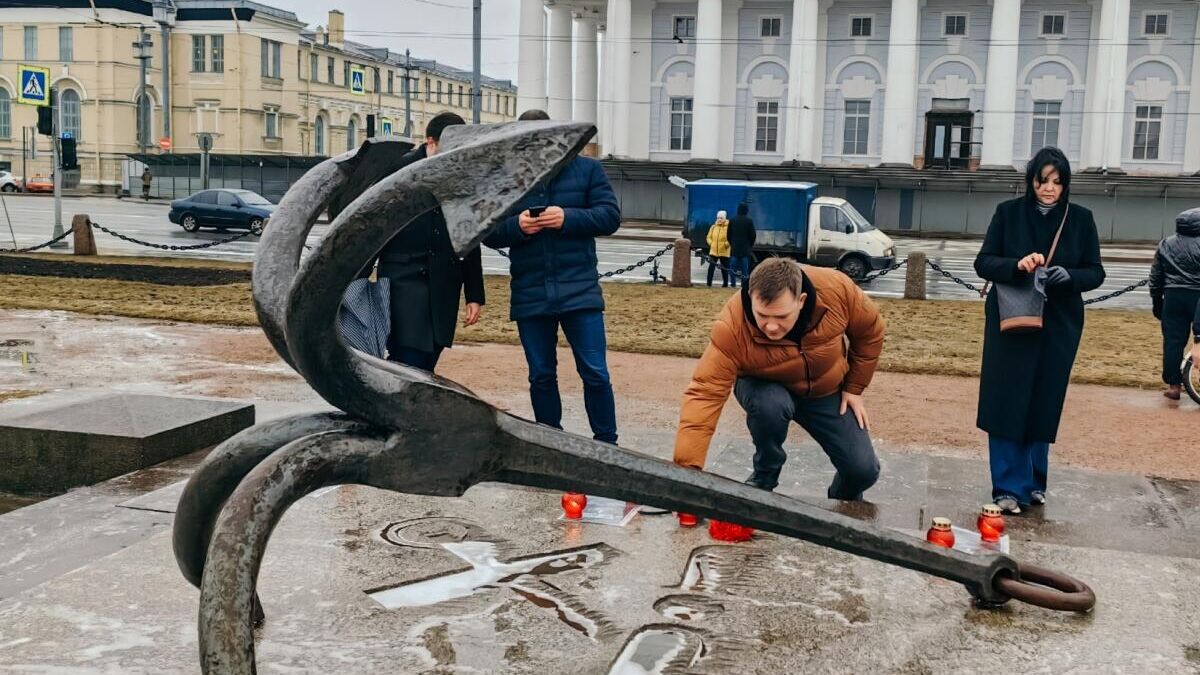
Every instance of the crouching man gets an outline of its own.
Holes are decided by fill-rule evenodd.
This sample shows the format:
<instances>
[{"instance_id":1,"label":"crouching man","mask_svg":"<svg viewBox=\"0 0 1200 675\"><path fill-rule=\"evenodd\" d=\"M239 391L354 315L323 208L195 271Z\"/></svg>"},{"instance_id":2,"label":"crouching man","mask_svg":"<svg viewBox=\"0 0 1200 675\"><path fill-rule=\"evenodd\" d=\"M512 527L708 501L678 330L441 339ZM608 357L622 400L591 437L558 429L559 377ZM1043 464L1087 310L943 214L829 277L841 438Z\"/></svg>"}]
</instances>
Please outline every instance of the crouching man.
<instances>
[{"instance_id":1,"label":"crouching man","mask_svg":"<svg viewBox=\"0 0 1200 675\"><path fill-rule=\"evenodd\" d=\"M728 301L713 326L709 344L700 359L683 400L674 453L676 464L703 469L711 439L731 390L747 414L747 423L755 448L753 473L745 482L768 491L776 487L787 456L783 447L791 421L798 423L820 445L838 471L827 491L830 499L859 500L878 478L879 466L869 434L869 421L862 394L873 378L884 339L884 322L877 307L847 276L835 270L803 266L789 259L773 258L760 263L742 289Z\"/></svg>"}]
</instances>

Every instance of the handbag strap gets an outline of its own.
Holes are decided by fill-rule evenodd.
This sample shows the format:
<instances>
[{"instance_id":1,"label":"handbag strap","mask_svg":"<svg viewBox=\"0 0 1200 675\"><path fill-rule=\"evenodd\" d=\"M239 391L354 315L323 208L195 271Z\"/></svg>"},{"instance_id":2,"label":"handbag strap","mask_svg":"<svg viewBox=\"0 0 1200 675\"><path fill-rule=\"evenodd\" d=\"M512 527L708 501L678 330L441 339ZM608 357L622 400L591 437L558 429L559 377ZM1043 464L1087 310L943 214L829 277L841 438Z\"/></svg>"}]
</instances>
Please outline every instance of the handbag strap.
<instances>
[{"instance_id":1,"label":"handbag strap","mask_svg":"<svg viewBox=\"0 0 1200 675\"><path fill-rule=\"evenodd\" d=\"M1053 240L1052 245L1048 253L1044 267L1048 268L1054 255L1062 234L1069 212L1069 202L1065 206L1062 220ZM980 293L980 297L985 297L992 286L992 281L987 281Z\"/></svg>"}]
</instances>

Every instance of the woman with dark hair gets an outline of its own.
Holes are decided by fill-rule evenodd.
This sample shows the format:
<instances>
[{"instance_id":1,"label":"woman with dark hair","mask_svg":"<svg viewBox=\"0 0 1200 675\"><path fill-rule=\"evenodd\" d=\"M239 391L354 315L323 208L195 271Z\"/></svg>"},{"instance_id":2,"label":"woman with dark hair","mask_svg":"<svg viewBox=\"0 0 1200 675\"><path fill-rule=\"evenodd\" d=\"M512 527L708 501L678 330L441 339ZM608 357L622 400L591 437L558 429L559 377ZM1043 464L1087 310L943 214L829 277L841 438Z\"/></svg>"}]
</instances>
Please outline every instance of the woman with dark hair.
<instances>
[{"instance_id":1,"label":"woman with dark hair","mask_svg":"<svg viewBox=\"0 0 1200 675\"><path fill-rule=\"evenodd\" d=\"M974 265L979 276L992 283L1011 284L1026 281L1029 275L1043 276L1045 300L1042 330L1018 333L1001 331L997 291L994 287L985 301L985 327L977 426L988 434L993 501L1006 512L1019 513L1021 504L1045 504L1049 447L1056 439L1061 414L1084 323L1082 293L1098 288L1105 279L1095 221L1089 209L1069 203L1070 165L1060 149L1047 147L1039 151L1026 166L1026 195L998 205Z\"/></svg>"}]
</instances>

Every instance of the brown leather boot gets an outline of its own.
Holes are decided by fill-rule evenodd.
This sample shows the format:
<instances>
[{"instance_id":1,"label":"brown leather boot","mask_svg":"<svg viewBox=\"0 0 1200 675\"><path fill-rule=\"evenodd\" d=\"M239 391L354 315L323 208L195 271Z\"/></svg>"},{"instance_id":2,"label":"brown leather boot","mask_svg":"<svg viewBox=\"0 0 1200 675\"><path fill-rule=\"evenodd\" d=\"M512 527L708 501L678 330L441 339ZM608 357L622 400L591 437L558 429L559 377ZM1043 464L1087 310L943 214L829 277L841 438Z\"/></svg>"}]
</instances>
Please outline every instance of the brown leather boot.
<instances>
[{"instance_id":1,"label":"brown leather boot","mask_svg":"<svg viewBox=\"0 0 1200 675\"><path fill-rule=\"evenodd\" d=\"M1181 400L1181 385L1168 385L1167 389L1163 391L1163 396L1171 400L1176 401Z\"/></svg>"}]
</instances>

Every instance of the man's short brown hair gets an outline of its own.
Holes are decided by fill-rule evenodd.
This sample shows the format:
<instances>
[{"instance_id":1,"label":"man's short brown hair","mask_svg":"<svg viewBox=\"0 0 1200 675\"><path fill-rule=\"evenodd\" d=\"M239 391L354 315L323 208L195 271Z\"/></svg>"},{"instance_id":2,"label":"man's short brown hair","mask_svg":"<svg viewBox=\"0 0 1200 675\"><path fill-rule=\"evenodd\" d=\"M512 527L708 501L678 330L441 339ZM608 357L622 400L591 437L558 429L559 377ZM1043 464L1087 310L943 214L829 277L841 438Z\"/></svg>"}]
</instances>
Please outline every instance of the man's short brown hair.
<instances>
[{"instance_id":1,"label":"man's short brown hair","mask_svg":"<svg viewBox=\"0 0 1200 675\"><path fill-rule=\"evenodd\" d=\"M780 297L786 291L790 291L797 299L802 292L803 274L801 265L792 259L779 257L771 257L757 265L750 277L748 289L751 295L757 295L762 302L769 303Z\"/></svg>"}]
</instances>

